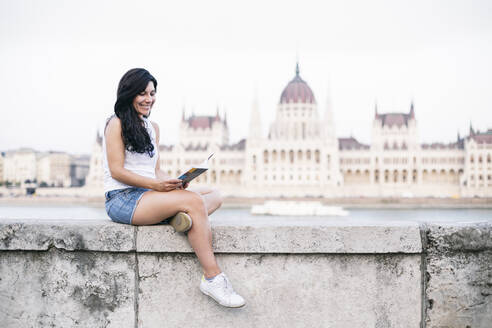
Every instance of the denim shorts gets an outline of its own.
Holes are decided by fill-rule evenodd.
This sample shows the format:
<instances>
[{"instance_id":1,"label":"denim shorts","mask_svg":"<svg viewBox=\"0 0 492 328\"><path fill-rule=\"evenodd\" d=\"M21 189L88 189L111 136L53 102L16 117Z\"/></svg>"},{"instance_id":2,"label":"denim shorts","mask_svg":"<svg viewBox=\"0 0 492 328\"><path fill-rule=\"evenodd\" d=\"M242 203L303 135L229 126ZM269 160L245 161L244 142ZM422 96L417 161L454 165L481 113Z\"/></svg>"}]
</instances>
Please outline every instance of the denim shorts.
<instances>
[{"instance_id":1,"label":"denim shorts","mask_svg":"<svg viewBox=\"0 0 492 328\"><path fill-rule=\"evenodd\" d=\"M128 224L132 224L132 218L139 200L145 192L150 189L135 187L131 187L122 189L112 190L105 193L105 208L108 215L112 221L120 223Z\"/></svg>"}]
</instances>

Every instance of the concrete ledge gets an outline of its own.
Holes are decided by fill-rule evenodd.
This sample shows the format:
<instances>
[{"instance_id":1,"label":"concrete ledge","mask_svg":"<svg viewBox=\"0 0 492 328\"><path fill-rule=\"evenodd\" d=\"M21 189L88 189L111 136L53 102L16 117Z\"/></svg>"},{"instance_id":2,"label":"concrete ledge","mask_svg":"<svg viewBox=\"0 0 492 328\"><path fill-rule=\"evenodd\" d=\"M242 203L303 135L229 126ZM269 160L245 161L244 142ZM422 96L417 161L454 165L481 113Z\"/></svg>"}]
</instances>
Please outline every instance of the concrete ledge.
<instances>
[{"instance_id":1,"label":"concrete ledge","mask_svg":"<svg viewBox=\"0 0 492 328\"><path fill-rule=\"evenodd\" d=\"M420 253L422 249L420 231L417 224L394 225L390 226L376 225L349 225L335 224L319 226L266 226L262 225L240 226L213 224L214 251L218 253L291 253L295 254L312 253L353 253L357 254L398 253ZM132 251L143 252L172 252L189 253L193 252L184 234L175 233L169 225L162 225L138 227L114 223L108 220L81 220L75 221L27 220L15 221L1 220L0 225L0 250L46 250L52 247L68 250L86 250L124 252Z\"/></svg>"},{"instance_id":2,"label":"concrete ledge","mask_svg":"<svg viewBox=\"0 0 492 328\"><path fill-rule=\"evenodd\" d=\"M423 228L426 233L425 266L426 327L489 327L492 320L492 222L487 223L467 224L431 224Z\"/></svg>"},{"instance_id":3,"label":"concrete ledge","mask_svg":"<svg viewBox=\"0 0 492 328\"><path fill-rule=\"evenodd\" d=\"M36 250L38 251L47 250L52 247L71 251L78 250L109 251L114 252L126 252L135 250L135 227L114 223L108 220L6 220L2 219L0 222L0 250Z\"/></svg>"},{"instance_id":4,"label":"concrete ledge","mask_svg":"<svg viewBox=\"0 0 492 328\"><path fill-rule=\"evenodd\" d=\"M476 224L464 223L432 224L428 225L424 228L427 234L428 252L442 252L465 251L477 251L492 250L492 222L481 222Z\"/></svg>"},{"instance_id":5,"label":"concrete ledge","mask_svg":"<svg viewBox=\"0 0 492 328\"><path fill-rule=\"evenodd\" d=\"M364 225L357 226L351 225L334 224L330 226L266 226L262 225L236 226L213 225L213 231L214 251L218 253L289 253L293 254L314 253L370 254L385 253L421 253L422 247L419 226L411 223L400 226ZM188 253L193 252L184 235L177 234L168 226L161 226L137 227L137 252L179 252Z\"/></svg>"},{"instance_id":6,"label":"concrete ledge","mask_svg":"<svg viewBox=\"0 0 492 328\"><path fill-rule=\"evenodd\" d=\"M109 327L160 327L164 322L167 327L202 327L205 317L214 322L214 327L379 327L489 327L492 320L492 223L442 224L417 225L413 223L369 224L345 224L333 221L320 225L242 224L234 226L212 221L215 253L220 266L228 274L237 290L247 299L248 305L241 309L226 309L217 305L198 291L200 267L184 235L175 233L168 225L136 227L113 223L108 220L63 221L39 220L0 220L0 322L6 327L25 328L35 326L65 327L80 326Z\"/></svg>"}]
</instances>

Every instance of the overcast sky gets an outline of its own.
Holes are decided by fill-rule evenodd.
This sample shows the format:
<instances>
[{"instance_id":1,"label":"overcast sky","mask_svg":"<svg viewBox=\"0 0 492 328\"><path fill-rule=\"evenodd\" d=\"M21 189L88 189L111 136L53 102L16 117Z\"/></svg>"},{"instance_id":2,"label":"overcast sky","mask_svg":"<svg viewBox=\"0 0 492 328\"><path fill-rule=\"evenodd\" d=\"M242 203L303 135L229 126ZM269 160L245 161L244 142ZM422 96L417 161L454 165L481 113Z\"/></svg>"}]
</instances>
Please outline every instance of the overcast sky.
<instances>
[{"instance_id":1,"label":"overcast sky","mask_svg":"<svg viewBox=\"0 0 492 328\"><path fill-rule=\"evenodd\" d=\"M158 79L157 100L150 118L160 124L162 144L174 144L177 140L182 107L189 113L214 115L218 106L220 113L227 111L231 142L247 136L251 105L257 93L265 135L274 115L282 90L295 74L296 57L299 56L301 76L312 88L318 103L318 110L323 112L330 96L336 125L336 134L340 137L352 135L363 142L370 143L375 100L380 112L409 112L410 100L414 100L421 142L449 142L454 140L458 131L466 134L471 120L474 127L483 130L492 127L492 1L464 0L362 1L122 1L0 0L0 88L2 103L0 125L0 151L29 146L38 150L54 150L90 154L97 130L113 110L118 80L132 67L145 67Z\"/></svg>"}]
</instances>

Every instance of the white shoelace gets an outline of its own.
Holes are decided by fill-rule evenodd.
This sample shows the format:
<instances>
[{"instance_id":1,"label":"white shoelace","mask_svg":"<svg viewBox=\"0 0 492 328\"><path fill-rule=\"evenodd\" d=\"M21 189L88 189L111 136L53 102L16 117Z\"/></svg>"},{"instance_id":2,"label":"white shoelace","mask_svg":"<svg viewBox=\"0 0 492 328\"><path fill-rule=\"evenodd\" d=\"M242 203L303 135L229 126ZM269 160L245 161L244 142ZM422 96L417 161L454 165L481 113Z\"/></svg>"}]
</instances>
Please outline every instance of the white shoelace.
<instances>
[{"instance_id":1,"label":"white shoelace","mask_svg":"<svg viewBox=\"0 0 492 328\"><path fill-rule=\"evenodd\" d=\"M225 295L234 295L235 293L231 284L228 279L225 275L222 275L221 278L223 279L224 283L222 287L223 291Z\"/></svg>"}]
</instances>

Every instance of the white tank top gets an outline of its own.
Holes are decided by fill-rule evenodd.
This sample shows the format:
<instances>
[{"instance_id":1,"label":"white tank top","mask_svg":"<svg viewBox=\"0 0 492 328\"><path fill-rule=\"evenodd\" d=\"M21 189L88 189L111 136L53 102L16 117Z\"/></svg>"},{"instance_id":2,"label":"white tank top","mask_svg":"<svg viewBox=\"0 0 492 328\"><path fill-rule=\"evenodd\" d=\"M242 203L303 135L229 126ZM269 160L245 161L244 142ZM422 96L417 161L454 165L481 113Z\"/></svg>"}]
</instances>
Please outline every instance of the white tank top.
<instances>
[{"instance_id":1,"label":"white tank top","mask_svg":"<svg viewBox=\"0 0 492 328\"><path fill-rule=\"evenodd\" d=\"M150 178L155 178L155 172L158 156L158 148L156 144L156 134L153 126L150 120L143 118L147 130L151 139L151 141L154 147L153 157L150 157L148 153L141 153L131 152L125 149L124 168L139 175ZM102 141L103 148L104 190L106 192L113 190L134 187L123 183L113 178L112 177L109 169L107 157L105 137L105 133L103 133L103 143Z\"/></svg>"}]
</instances>

